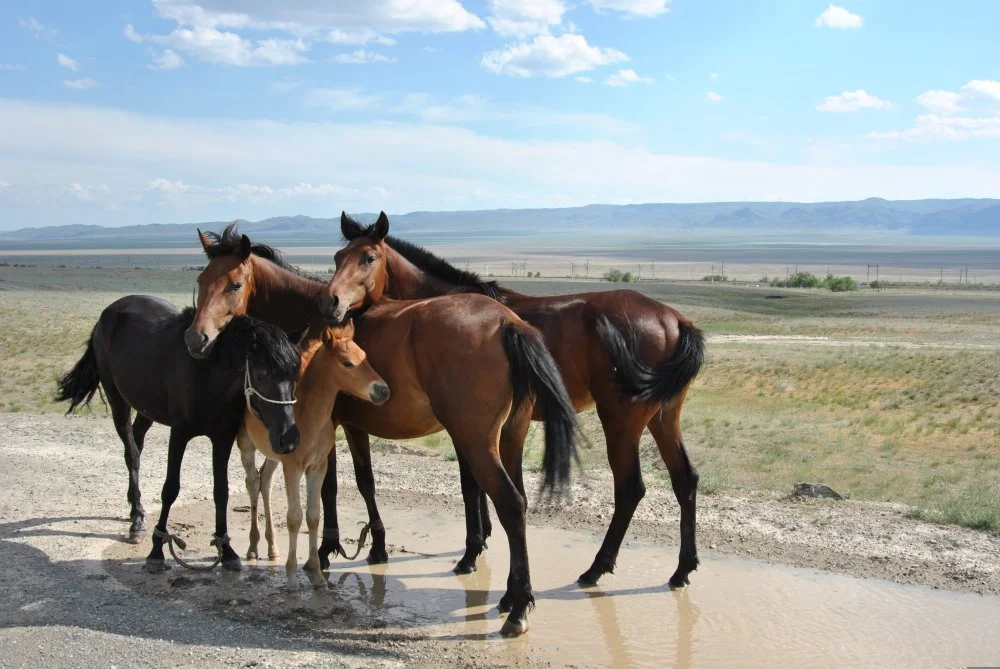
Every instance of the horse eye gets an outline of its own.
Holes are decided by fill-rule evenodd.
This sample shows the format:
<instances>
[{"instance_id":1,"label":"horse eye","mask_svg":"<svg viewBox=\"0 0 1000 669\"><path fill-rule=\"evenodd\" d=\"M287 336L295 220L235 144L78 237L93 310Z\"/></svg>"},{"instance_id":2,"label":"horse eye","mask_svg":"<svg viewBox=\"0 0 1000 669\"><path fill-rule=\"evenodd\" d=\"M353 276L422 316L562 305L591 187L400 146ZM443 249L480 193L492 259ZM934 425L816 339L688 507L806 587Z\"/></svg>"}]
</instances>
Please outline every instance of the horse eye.
<instances>
[{"instance_id":1,"label":"horse eye","mask_svg":"<svg viewBox=\"0 0 1000 669\"><path fill-rule=\"evenodd\" d=\"M235 282L231 287L230 291L234 292L239 291L243 286L243 282Z\"/></svg>"},{"instance_id":2,"label":"horse eye","mask_svg":"<svg viewBox=\"0 0 1000 669\"><path fill-rule=\"evenodd\" d=\"M373 255L368 255L365 259L366 264L371 265L375 264L376 257Z\"/></svg>"},{"instance_id":3,"label":"horse eye","mask_svg":"<svg viewBox=\"0 0 1000 669\"><path fill-rule=\"evenodd\" d=\"M349 369L355 367L354 363L353 363L349 361L343 361L342 363L344 367Z\"/></svg>"}]
</instances>

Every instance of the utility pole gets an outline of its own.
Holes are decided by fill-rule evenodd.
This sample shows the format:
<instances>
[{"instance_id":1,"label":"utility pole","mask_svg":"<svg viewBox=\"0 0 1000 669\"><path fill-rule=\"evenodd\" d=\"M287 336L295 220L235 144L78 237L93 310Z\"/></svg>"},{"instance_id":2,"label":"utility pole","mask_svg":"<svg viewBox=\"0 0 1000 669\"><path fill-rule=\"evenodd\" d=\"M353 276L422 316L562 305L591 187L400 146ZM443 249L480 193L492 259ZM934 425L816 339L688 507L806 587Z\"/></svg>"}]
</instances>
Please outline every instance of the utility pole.
<instances>
[{"instance_id":1,"label":"utility pole","mask_svg":"<svg viewBox=\"0 0 1000 669\"><path fill-rule=\"evenodd\" d=\"M589 257L585 262L585 278L589 280Z\"/></svg>"}]
</instances>

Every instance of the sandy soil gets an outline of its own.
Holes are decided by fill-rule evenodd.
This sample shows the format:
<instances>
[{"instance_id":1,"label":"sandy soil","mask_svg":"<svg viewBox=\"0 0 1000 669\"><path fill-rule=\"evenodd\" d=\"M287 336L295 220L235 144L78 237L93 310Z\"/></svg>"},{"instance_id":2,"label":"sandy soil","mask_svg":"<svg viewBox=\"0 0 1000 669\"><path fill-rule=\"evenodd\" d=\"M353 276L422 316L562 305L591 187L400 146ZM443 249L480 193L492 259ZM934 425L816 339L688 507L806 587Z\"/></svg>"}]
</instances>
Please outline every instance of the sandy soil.
<instances>
[{"instance_id":1,"label":"sandy soil","mask_svg":"<svg viewBox=\"0 0 1000 669\"><path fill-rule=\"evenodd\" d=\"M233 594L205 598L179 596L177 588L195 587L202 576L179 572L156 587L138 567L147 548L120 543L126 528L125 477L120 447L105 416L70 418L11 414L0 415L0 565L0 666L167 666L194 664L201 666L484 666L536 664L530 656L511 662L460 640L431 639L419 629L402 633L380 631L386 621L346 616L342 632L318 636L308 624L309 609L300 610L297 617L267 616L267 601L242 612L254 580L243 579ZM762 494L704 495L699 500L699 542L702 552L743 556L770 562L966 592L1000 594L1000 536L908 520L905 507L883 504L784 499ZM393 446L374 455L379 501L388 506L459 514L461 509L456 463L411 453L406 447ZM610 476L602 470L578 477L570 500L557 507L533 506L529 523L602 533L612 511ZM649 476L649 490L634 519L628 540L662 542L662 550L673 556L677 538L677 507L669 488ZM185 505L211 501L207 444L193 441L186 457L176 521L186 528ZM154 518L165 464L165 428L153 428L144 457L142 482L147 513ZM351 481L349 461L341 457L341 501L346 506L361 506ZM231 462L231 509L247 503L237 456ZM580 554L576 564L565 565L574 576L588 566L593 555ZM391 560L407 556L393 541L391 518L387 518ZM649 574L650 585L663 585L670 573ZM627 545L619 556L619 566L630 559ZM692 575L692 587L698 587L699 572ZM528 475L528 490L537 483Z\"/></svg>"}]
</instances>

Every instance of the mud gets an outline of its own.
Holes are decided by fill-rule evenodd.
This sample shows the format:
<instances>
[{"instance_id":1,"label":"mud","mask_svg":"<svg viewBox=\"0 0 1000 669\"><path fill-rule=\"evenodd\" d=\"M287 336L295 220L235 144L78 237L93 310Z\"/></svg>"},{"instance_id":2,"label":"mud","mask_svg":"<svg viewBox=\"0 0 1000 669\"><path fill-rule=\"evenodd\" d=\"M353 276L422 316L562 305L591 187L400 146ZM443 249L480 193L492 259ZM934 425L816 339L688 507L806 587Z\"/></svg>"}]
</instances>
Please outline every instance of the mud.
<instances>
[{"instance_id":1,"label":"mud","mask_svg":"<svg viewBox=\"0 0 1000 669\"><path fill-rule=\"evenodd\" d=\"M581 532L529 526L529 543L537 607L529 618L531 629L525 637L510 641L498 637L502 620L495 606L504 589L508 565L503 537L494 537L495 549L479 559L477 573L459 577L451 573L464 538L462 522L452 516L433 512L385 507L385 514L393 519L395 543L389 564L370 566L363 561L335 564L327 575L311 577L300 570L290 584L281 561L253 562L241 575L201 575L179 569L153 578L140 569L146 548L113 543L104 554L107 572L143 596L180 600L192 607L210 607L235 620L281 626L288 632L315 640L349 634L370 635L386 643L458 644L501 665L542 660L557 666L598 667L723 666L737 662L742 666L945 666L993 663L1000 655L1000 640L993 632L1000 613L1000 597L951 593L773 565L707 552L698 573L697 587L673 591L658 576L673 567L670 555L654 544L631 542L627 564L599 587L581 589L568 576L566 567L597 551L601 538ZM212 516L211 504L177 509L178 529L194 529ZM235 514L236 549L244 548L249 514ZM363 521L363 507L341 510L348 526ZM300 534L299 555L306 543Z\"/></svg>"},{"instance_id":2,"label":"mud","mask_svg":"<svg viewBox=\"0 0 1000 669\"><path fill-rule=\"evenodd\" d=\"M1000 612L1000 536L907 519L905 507L854 502L796 501L760 494L702 496L699 501L699 539L703 562L689 589L671 592L665 586L676 560L677 510L669 487L652 476L616 568L596 589L580 590L573 581L590 563L611 510L611 477L599 470L578 479L570 501L556 508L534 505L529 515L529 549L538 604L527 637L509 642L496 636L502 622L496 610L506 572L506 543L499 527L477 574L460 578L449 573L463 543L456 463L377 449L374 459L378 492L392 552L387 566L337 562L318 588L300 571L298 590L288 591L282 563L249 565L242 574L200 574L176 568L164 575L147 575L140 566L149 546L122 543L127 529L126 481L120 446L107 417L1 415L0 424L0 584L0 666L366 666L637 666L801 663L805 666L998 665L1000 642L991 631ZM188 449L171 529L187 539L194 556L210 557L211 485L208 444L196 439ZM143 458L142 486L148 516L155 519L165 465L166 429L152 429ZM341 452L341 526L346 537L362 518L347 456ZM230 466L231 510L247 507L241 467L235 457ZM230 532L238 549L245 550L248 513L232 510ZM278 520L283 520L284 492L278 484L274 492ZM278 546L285 552L284 522L278 522ZM528 475L528 490L534 490L538 480Z\"/></svg>"}]
</instances>

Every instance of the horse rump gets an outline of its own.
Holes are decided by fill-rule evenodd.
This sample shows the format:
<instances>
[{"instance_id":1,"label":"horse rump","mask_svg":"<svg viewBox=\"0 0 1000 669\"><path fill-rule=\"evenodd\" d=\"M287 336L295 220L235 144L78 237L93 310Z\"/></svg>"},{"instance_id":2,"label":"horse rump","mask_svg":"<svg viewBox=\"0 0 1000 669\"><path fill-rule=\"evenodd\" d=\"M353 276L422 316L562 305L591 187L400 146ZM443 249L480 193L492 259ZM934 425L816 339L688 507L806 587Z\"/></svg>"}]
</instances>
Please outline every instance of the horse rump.
<instances>
[{"instance_id":1,"label":"horse rump","mask_svg":"<svg viewBox=\"0 0 1000 669\"><path fill-rule=\"evenodd\" d=\"M96 356L93 344L93 330L88 340L86 349L83 355L69 372L63 375L58 382L57 402L70 401L70 406L66 413L71 413L79 407L89 404L93 397L98 392L100 382Z\"/></svg>"},{"instance_id":2,"label":"horse rump","mask_svg":"<svg viewBox=\"0 0 1000 669\"><path fill-rule=\"evenodd\" d=\"M599 314L596 319L596 331L611 359L617 381L622 391L633 400L662 405L679 395L697 375L703 365L705 344L702 332L690 323L683 321L678 322L679 335L675 350L669 359L656 365L647 365L640 356L638 333L629 322L618 328L605 314Z\"/></svg>"}]
</instances>

